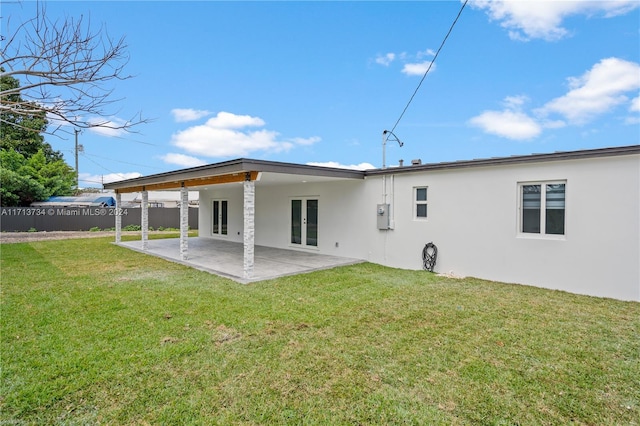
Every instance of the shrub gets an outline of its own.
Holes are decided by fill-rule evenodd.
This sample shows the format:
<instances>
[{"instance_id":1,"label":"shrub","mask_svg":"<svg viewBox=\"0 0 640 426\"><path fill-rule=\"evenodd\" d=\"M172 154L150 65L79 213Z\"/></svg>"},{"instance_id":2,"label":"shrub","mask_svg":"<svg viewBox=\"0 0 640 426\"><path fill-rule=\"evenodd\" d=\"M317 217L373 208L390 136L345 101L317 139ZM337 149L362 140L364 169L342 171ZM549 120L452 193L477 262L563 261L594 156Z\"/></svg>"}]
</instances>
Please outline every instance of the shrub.
<instances>
[{"instance_id":1,"label":"shrub","mask_svg":"<svg viewBox=\"0 0 640 426\"><path fill-rule=\"evenodd\" d=\"M101 230L99 227L92 227L88 230L91 232L97 232Z\"/></svg>"},{"instance_id":2,"label":"shrub","mask_svg":"<svg viewBox=\"0 0 640 426\"><path fill-rule=\"evenodd\" d=\"M141 226L139 225L131 224L122 228L122 230L127 231L139 231L141 230Z\"/></svg>"}]
</instances>

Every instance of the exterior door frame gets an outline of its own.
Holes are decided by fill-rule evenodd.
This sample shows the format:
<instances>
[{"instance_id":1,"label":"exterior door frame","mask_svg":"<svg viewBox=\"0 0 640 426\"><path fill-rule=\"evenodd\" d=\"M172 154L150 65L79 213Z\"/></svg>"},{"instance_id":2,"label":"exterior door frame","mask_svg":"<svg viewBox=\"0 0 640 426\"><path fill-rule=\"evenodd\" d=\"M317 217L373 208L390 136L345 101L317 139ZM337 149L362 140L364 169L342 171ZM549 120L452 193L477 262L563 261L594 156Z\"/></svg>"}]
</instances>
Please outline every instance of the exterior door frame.
<instances>
[{"instance_id":1,"label":"exterior door frame","mask_svg":"<svg viewBox=\"0 0 640 426\"><path fill-rule=\"evenodd\" d=\"M214 199L212 203L212 214L211 231L212 235L220 237L222 236L226 237L228 234L228 209L229 203L227 199Z\"/></svg>"},{"instance_id":2,"label":"exterior door frame","mask_svg":"<svg viewBox=\"0 0 640 426\"><path fill-rule=\"evenodd\" d=\"M288 230L289 236L289 245L293 247L312 249L318 249L319 229L319 196L296 196L290 197L289 206L289 226ZM299 203L294 207L295 202Z\"/></svg>"}]
</instances>

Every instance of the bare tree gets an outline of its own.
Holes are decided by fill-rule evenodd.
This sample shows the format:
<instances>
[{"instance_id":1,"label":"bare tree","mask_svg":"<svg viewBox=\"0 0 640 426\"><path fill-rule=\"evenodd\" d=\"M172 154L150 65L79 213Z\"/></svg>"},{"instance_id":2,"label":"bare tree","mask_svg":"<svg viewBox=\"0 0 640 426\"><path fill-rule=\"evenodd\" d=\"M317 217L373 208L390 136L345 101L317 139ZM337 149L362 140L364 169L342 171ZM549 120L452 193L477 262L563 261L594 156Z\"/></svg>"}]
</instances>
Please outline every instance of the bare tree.
<instances>
[{"instance_id":1,"label":"bare tree","mask_svg":"<svg viewBox=\"0 0 640 426\"><path fill-rule=\"evenodd\" d=\"M2 36L3 45L0 49L0 77L8 76L20 80L19 87L3 88L0 95L0 116L5 114L29 116L39 112L45 112L49 123L54 125L54 130L47 133L54 133L67 123L80 128L97 128L131 131L133 126L146 122L139 113L127 120L112 119L116 112L109 109L123 99L113 99L113 87L115 82L132 78L123 71L129 59L125 38L111 39L103 27L92 33L90 21L81 16L77 19L67 17L63 20L50 20L43 5L38 3L34 18L21 23L12 32L9 21L3 26L9 33ZM17 120L3 121L7 124L15 126Z\"/></svg>"}]
</instances>

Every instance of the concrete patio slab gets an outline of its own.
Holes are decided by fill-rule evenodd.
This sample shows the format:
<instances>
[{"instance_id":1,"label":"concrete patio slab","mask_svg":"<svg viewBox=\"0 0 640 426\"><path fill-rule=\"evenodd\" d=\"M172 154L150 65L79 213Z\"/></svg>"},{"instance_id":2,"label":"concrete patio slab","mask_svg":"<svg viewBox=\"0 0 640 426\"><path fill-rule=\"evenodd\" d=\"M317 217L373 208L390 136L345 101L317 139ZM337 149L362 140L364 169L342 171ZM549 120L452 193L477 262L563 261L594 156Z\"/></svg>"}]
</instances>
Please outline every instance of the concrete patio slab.
<instances>
[{"instance_id":1,"label":"concrete patio slab","mask_svg":"<svg viewBox=\"0 0 640 426\"><path fill-rule=\"evenodd\" d=\"M188 240L188 257L186 261L180 259L180 242L178 238L148 240L148 250L142 250L142 240L122 242L118 245L137 251L218 275L226 277L243 284L314 271L359 263L364 260L319 254L312 252L281 249L255 245L253 278L243 279L243 244L209 238L191 237Z\"/></svg>"}]
</instances>

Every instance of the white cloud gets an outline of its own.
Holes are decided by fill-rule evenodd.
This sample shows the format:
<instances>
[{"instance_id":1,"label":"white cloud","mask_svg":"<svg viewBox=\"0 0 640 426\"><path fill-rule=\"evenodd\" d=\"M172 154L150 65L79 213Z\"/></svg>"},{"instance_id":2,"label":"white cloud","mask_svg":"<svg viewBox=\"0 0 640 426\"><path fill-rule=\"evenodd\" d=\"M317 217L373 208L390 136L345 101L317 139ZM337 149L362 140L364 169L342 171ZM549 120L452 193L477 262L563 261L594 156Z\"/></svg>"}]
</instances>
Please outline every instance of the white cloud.
<instances>
[{"instance_id":1,"label":"white cloud","mask_svg":"<svg viewBox=\"0 0 640 426\"><path fill-rule=\"evenodd\" d=\"M238 115L226 112L221 112L209 119L205 124L193 126L172 135L172 144L183 149L190 154L211 157L246 156L255 151L280 152L289 150L298 145L309 145L319 141L320 137L302 138L296 138L289 140L278 140L279 133L264 129L250 131L244 128L249 127L262 127L266 123L260 118L247 115Z\"/></svg>"},{"instance_id":2,"label":"white cloud","mask_svg":"<svg viewBox=\"0 0 640 426\"><path fill-rule=\"evenodd\" d=\"M310 162L306 163L307 165L325 167L356 170L360 170L375 169L376 167L369 163L362 163L354 165L345 165L332 161L327 162Z\"/></svg>"},{"instance_id":3,"label":"white cloud","mask_svg":"<svg viewBox=\"0 0 640 426\"><path fill-rule=\"evenodd\" d=\"M164 162L169 164L173 164L185 167L194 167L203 165L208 163L195 157L177 153L169 153L160 157Z\"/></svg>"},{"instance_id":4,"label":"white cloud","mask_svg":"<svg viewBox=\"0 0 640 426\"><path fill-rule=\"evenodd\" d=\"M608 58L600 61L581 76L569 78L569 91L564 95L547 102L544 106L527 113L522 110L529 100L526 95L508 96L503 101L504 109L500 111L485 111L468 122L482 129L486 132L510 139L521 140L537 137L545 129L561 128L570 125L583 125L598 116L609 112L620 104L628 103L630 113L640 111L640 96L629 101L628 92L636 93L640 86L640 64L614 58ZM625 119L626 124L636 124L640 119L637 115Z\"/></svg>"},{"instance_id":5,"label":"white cloud","mask_svg":"<svg viewBox=\"0 0 640 426\"><path fill-rule=\"evenodd\" d=\"M212 114L206 110L184 109L177 108L170 110L176 122L183 122L194 121L209 115Z\"/></svg>"},{"instance_id":6,"label":"white cloud","mask_svg":"<svg viewBox=\"0 0 640 426\"><path fill-rule=\"evenodd\" d=\"M581 76L569 78L569 86L571 90L566 94L550 101L537 112L544 116L555 113L560 114L573 124L583 124L596 116L607 112L619 104L630 102L625 93L638 90L640 86L640 64L616 58L608 58L602 60Z\"/></svg>"},{"instance_id":7,"label":"white cloud","mask_svg":"<svg viewBox=\"0 0 640 426\"><path fill-rule=\"evenodd\" d=\"M521 112L505 110L506 111L486 111L475 117L470 120L471 124L481 128L486 132L510 139L521 140L531 139L539 135L543 128L532 118Z\"/></svg>"},{"instance_id":8,"label":"white cloud","mask_svg":"<svg viewBox=\"0 0 640 426\"><path fill-rule=\"evenodd\" d=\"M505 107L511 110L520 110L520 109L525 103L529 101L528 97L524 95L519 95L517 96L508 96L504 99L503 104L504 102Z\"/></svg>"},{"instance_id":9,"label":"white cloud","mask_svg":"<svg viewBox=\"0 0 640 426\"><path fill-rule=\"evenodd\" d=\"M416 75L421 76L425 74L429 70L430 72L435 71L435 64L432 65L432 61L425 61L420 63L409 63L405 64L402 70L403 73L411 76ZM430 71L429 68L430 66L431 68Z\"/></svg>"},{"instance_id":10,"label":"white cloud","mask_svg":"<svg viewBox=\"0 0 640 426\"><path fill-rule=\"evenodd\" d=\"M93 175L86 173L79 173L79 181L84 184L80 186L99 186L103 183L108 183L141 177L143 174L136 172L128 172L126 173L111 173L103 175Z\"/></svg>"},{"instance_id":11,"label":"white cloud","mask_svg":"<svg viewBox=\"0 0 640 426\"><path fill-rule=\"evenodd\" d=\"M435 56L435 52L431 49L426 49L423 51L419 51L414 55L410 55L405 52L399 53L393 53L391 52L384 55L378 55L375 60L376 63L385 66L389 66L392 62L397 61L401 62L403 65L401 72L410 76L423 76L427 70L431 66L430 72L435 71L435 64L431 65L433 61L423 61L422 59L426 56L432 57Z\"/></svg>"},{"instance_id":12,"label":"white cloud","mask_svg":"<svg viewBox=\"0 0 640 426\"><path fill-rule=\"evenodd\" d=\"M418 57L416 58L421 58L425 56L427 56L434 57L436 53L437 52L431 49L426 49L426 50L422 52L418 52L416 56Z\"/></svg>"},{"instance_id":13,"label":"white cloud","mask_svg":"<svg viewBox=\"0 0 640 426\"><path fill-rule=\"evenodd\" d=\"M640 124L640 95L631 101L629 108L629 111L633 114L624 120L626 124L633 125Z\"/></svg>"},{"instance_id":14,"label":"white cloud","mask_svg":"<svg viewBox=\"0 0 640 426\"><path fill-rule=\"evenodd\" d=\"M213 128L229 129L232 128L255 127L260 127L265 125L265 123L260 117L252 117L248 115L238 115L222 111L218 113L216 116L208 120L206 125Z\"/></svg>"},{"instance_id":15,"label":"white cloud","mask_svg":"<svg viewBox=\"0 0 640 426\"><path fill-rule=\"evenodd\" d=\"M563 20L571 15L585 15L589 16L600 15L607 18L624 14L638 7L640 3L636 0L601 0L553 1L491 0L474 0L469 4L473 7L485 10L491 20L499 21L501 26L509 30L509 36L513 39L519 40L542 39L549 41L562 39L570 34L568 30L562 26Z\"/></svg>"},{"instance_id":16,"label":"white cloud","mask_svg":"<svg viewBox=\"0 0 640 426\"><path fill-rule=\"evenodd\" d=\"M98 134L102 136L111 137L120 137L128 133L122 127L128 124L125 120L114 117L109 119L96 117L88 120L91 125L96 127L90 127L89 130L94 133Z\"/></svg>"},{"instance_id":17,"label":"white cloud","mask_svg":"<svg viewBox=\"0 0 640 426\"><path fill-rule=\"evenodd\" d=\"M389 66L390 63L394 61L396 57L396 53L388 53L384 55L378 55L378 57L376 57L375 62L381 65L385 66Z\"/></svg>"},{"instance_id":18,"label":"white cloud","mask_svg":"<svg viewBox=\"0 0 640 426\"><path fill-rule=\"evenodd\" d=\"M308 138L292 138L291 141L295 144L297 145L308 146L312 145L320 141L322 139L319 137L312 137Z\"/></svg>"}]
</instances>

